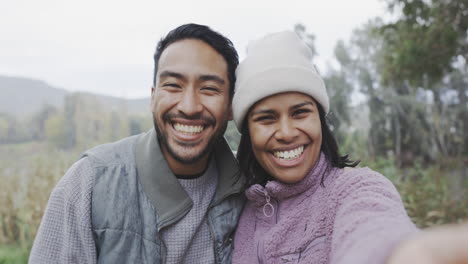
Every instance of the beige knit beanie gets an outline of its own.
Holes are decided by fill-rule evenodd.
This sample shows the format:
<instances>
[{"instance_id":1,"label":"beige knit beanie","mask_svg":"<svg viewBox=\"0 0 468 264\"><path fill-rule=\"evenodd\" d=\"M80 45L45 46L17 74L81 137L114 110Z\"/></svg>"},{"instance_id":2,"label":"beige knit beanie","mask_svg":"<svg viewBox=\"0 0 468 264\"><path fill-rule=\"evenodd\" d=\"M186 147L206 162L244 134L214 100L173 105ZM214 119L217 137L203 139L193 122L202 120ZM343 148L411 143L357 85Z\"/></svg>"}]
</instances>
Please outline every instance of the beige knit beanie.
<instances>
[{"instance_id":1,"label":"beige knit beanie","mask_svg":"<svg viewBox=\"0 0 468 264\"><path fill-rule=\"evenodd\" d=\"M329 100L323 80L319 75L312 62L312 53L308 46L299 38L295 32L289 31L270 34L258 40L249 43L246 57L239 65L236 70L236 79L235 92L232 103L234 120L240 132L241 131L243 122L248 110L258 101L264 98L278 93L289 92L300 92L311 96L321 105L327 114L329 110Z\"/></svg>"}]
</instances>

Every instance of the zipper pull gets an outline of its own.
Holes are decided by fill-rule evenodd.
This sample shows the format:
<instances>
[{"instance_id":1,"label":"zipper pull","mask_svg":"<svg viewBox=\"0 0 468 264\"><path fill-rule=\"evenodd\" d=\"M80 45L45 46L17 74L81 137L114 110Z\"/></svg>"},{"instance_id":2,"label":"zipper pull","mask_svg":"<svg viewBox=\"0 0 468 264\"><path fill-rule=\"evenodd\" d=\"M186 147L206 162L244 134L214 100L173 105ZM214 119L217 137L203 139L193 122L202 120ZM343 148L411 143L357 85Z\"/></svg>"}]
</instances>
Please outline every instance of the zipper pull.
<instances>
[{"instance_id":1,"label":"zipper pull","mask_svg":"<svg viewBox=\"0 0 468 264\"><path fill-rule=\"evenodd\" d=\"M264 190L265 197L266 201L265 205L263 207L263 214L267 217L272 217L274 214L274 210L275 212L274 206L271 204L270 199L271 199L266 190Z\"/></svg>"}]
</instances>

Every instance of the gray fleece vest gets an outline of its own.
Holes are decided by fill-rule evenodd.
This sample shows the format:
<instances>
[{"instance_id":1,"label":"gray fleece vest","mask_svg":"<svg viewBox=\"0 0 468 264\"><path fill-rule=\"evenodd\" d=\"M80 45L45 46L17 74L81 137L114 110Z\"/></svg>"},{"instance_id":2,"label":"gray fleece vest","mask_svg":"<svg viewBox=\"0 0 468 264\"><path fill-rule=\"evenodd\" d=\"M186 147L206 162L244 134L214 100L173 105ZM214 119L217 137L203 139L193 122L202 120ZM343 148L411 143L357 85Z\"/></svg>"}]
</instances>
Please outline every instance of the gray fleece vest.
<instances>
[{"instance_id":1,"label":"gray fleece vest","mask_svg":"<svg viewBox=\"0 0 468 264\"><path fill-rule=\"evenodd\" d=\"M95 171L92 195L92 224L98 256L98 263L165 263L166 249L160 233L162 229L181 219L192 207L192 201L180 185L168 166L160 150L154 129L146 133L130 137L117 142L99 146L88 151L84 155L91 160ZM226 142L221 140L216 146L214 151L215 159L218 170L218 185L213 199L208 210L208 223L214 243L215 263L231 263L232 243L232 237L245 200L242 191L243 179L240 175L236 162Z\"/></svg>"}]
</instances>

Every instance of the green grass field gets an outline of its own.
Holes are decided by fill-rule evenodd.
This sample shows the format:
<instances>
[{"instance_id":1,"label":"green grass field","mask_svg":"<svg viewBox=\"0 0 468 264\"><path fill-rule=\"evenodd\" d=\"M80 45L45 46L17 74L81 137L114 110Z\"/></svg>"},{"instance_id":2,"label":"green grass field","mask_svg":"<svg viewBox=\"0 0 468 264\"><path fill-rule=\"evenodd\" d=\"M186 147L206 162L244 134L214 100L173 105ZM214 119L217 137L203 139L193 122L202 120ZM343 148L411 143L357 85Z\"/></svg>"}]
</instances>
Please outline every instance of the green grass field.
<instances>
[{"instance_id":1,"label":"green grass field","mask_svg":"<svg viewBox=\"0 0 468 264\"><path fill-rule=\"evenodd\" d=\"M22 264L27 263L29 254L29 248L25 248L12 246L7 246L1 245L0 248L0 264Z\"/></svg>"}]
</instances>

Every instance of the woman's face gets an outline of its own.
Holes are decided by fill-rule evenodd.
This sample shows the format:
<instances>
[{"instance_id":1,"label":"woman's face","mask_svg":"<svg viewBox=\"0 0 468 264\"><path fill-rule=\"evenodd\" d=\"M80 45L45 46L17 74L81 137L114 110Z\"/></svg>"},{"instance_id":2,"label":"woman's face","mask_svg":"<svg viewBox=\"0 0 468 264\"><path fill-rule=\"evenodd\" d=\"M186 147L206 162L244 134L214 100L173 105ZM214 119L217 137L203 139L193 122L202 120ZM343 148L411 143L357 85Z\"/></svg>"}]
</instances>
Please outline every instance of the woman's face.
<instances>
[{"instance_id":1,"label":"woman's face","mask_svg":"<svg viewBox=\"0 0 468 264\"><path fill-rule=\"evenodd\" d=\"M274 95L263 99L255 104L247 116L248 120L249 133L251 140L254 155L260 164L266 171L270 175L281 182L290 183L296 183L303 179L316 163L319 157L322 139L321 126L317 104L311 97L302 93L294 92L287 92Z\"/></svg>"}]
</instances>

